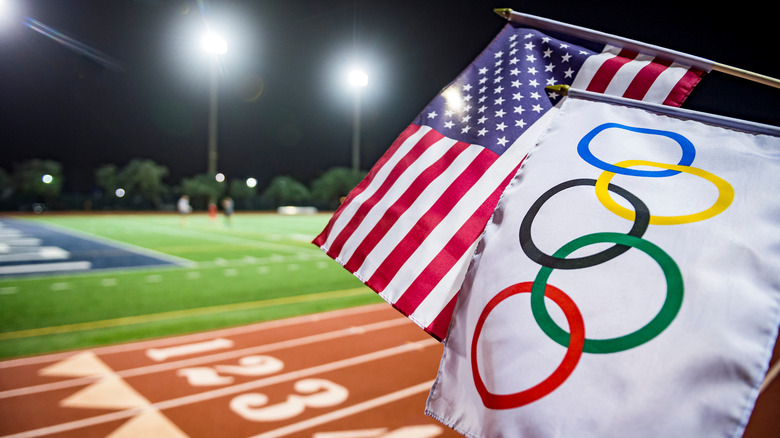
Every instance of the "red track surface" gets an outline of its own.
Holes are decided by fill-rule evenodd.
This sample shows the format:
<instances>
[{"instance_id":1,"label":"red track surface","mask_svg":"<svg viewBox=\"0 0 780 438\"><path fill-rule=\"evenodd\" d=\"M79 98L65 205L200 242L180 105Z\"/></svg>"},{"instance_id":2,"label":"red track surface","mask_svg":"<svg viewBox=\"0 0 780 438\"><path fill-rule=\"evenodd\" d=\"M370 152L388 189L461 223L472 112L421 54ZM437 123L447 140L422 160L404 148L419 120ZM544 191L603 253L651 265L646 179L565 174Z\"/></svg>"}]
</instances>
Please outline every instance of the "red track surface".
<instances>
[{"instance_id":1,"label":"red track surface","mask_svg":"<svg viewBox=\"0 0 780 438\"><path fill-rule=\"evenodd\" d=\"M0 436L110 437L199 437L420 438L461 436L424 415L424 405L439 363L443 347L385 303L358 308L179 337L0 362ZM776 412L780 385L776 382L763 393L745 437L773 436L779 430Z\"/></svg>"}]
</instances>

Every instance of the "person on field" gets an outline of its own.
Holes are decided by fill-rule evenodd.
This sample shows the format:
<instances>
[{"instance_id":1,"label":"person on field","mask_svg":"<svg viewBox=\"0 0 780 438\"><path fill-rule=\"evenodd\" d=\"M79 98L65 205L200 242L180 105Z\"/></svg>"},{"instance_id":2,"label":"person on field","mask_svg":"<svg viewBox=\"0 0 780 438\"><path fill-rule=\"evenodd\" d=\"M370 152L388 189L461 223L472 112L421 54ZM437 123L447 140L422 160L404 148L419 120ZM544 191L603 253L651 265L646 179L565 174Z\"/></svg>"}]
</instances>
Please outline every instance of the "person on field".
<instances>
[{"instance_id":1,"label":"person on field","mask_svg":"<svg viewBox=\"0 0 780 438\"><path fill-rule=\"evenodd\" d=\"M234 201L229 197L225 197L222 202L223 210L227 223L230 224L234 210Z\"/></svg>"},{"instance_id":2,"label":"person on field","mask_svg":"<svg viewBox=\"0 0 780 438\"><path fill-rule=\"evenodd\" d=\"M192 211L189 201L189 198L186 194L180 197L177 203L177 207L182 223L185 223L187 215Z\"/></svg>"}]
</instances>

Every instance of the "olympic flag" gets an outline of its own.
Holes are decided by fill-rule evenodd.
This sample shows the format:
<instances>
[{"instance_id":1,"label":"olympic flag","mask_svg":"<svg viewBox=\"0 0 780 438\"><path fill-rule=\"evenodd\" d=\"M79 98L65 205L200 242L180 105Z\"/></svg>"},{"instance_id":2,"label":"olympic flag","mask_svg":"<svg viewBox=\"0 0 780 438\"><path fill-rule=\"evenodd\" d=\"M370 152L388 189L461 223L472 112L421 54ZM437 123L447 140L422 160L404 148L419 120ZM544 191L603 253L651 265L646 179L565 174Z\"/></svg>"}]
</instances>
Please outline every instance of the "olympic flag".
<instances>
[{"instance_id":1,"label":"olympic flag","mask_svg":"<svg viewBox=\"0 0 780 438\"><path fill-rule=\"evenodd\" d=\"M679 106L707 69L674 63L652 56L646 56L610 45L551 35L514 23L508 23L494 40L468 68L423 110L346 199L314 243L401 312L439 340L445 337L458 291L475 246L499 198L539 133L554 113L554 104L560 96L546 95L544 86L580 83L591 90L670 105Z\"/></svg>"},{"instance_id":2,"label":"olympic flag","mask_svg":"<svg viewBox=\"0 0 780 438\"><path fill-rule=\"evenodd\" d=\"M616 103L602 95L575 93L566 100L505 191L477 249L456 304L437 379L429 396L426 413L470 437L516 436L521 437L742 437L770 359L780 319L780 203L775 189L780 183L780 129L623 100Z\"/></svg>"}]
</instances>

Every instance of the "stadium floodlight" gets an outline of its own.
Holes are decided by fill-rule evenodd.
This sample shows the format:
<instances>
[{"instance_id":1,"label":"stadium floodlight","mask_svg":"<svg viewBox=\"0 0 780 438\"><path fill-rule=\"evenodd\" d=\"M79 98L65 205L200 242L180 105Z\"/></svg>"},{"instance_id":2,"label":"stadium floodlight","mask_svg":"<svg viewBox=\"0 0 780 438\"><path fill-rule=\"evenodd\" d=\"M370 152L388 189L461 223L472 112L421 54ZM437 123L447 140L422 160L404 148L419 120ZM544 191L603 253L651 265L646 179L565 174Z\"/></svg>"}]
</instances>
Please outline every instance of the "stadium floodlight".
<instances>
[{"instance_id":1,"label":"stadium floodlight","mask_svg":"<svg viewBox=\"0 0 780 438\"><path fill-rule=\"evenodd\" d=\"M224 182L225 179L225 175L222 173L217 173L215 176L216 181L219 182Z\"/></svg>"},{"instance_id":2,"label":"stadium floodlight","mask_svg":"<svg viewBox=\"0 0 780 438\"><path fill-rule=\"evenodd\" d=\"M49 174L44 174L41 179L41 181L45 184L49 184L53 182L53 176Z\"/></svg>"},{"instance_id":3,"label":"stadium floodlight","mask_svg":"<svg viewBox=\"0 0 780 438\"><path fill-rule=\"evenodd\" d=\"M358 69L354 69L349 72L348 79L350 85L355 88L365 88L368 84L368 78L367 74L363 71Z\"/></svg>"},{"instance_id":4,"label":"stadium floodlight","mask_svg":"<svg viewBox=\"0 0 780 438\"><path fill-rule=\"evenodd\" d=\"M125 196L125 190L122 188L117 188L115 191L115 196L119 198L121 198Z\"/></svg>"},{"instance_id":5,"label":"stadium floodlight","mask_svg":"<svg viewBox=\"0 0 780 438\"><path fill-rule=\"evenodd\" d=\"M249 188L253 188L257 186L257 180L254 178L251 177L246 179L246 184Z\"/></svg>"},{"instance_id":6,"label":"stadium floodlight","mask_svg":"<svg viewBox=\"0 0 780 438\"><path fill-rule=\"evenodd\" d=\"M211 54L220 55L227 53L228 47L227 42L221 37L214 33L210 32L203 36L201 42L203 47L206 52Z\"/></svg>"}]
</instances>

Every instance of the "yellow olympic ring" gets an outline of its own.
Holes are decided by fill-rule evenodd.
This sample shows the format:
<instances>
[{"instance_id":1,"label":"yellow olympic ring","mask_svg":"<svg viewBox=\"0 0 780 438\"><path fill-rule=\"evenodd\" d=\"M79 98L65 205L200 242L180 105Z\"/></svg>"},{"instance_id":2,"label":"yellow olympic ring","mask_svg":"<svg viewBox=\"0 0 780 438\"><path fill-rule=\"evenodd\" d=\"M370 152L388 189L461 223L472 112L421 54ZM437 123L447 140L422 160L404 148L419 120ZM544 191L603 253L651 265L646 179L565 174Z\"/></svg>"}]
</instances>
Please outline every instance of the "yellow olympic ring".
<instances>
[{"instance_id":1,"label":"yellow olympic ring","mask_svg":"<svg viewBox=\"0 0 780 438\"><path fill-rule=\"evenodd\" d=\"M614 164L620 167L628 167L645 165L678 171L701 177L715 185L719 193L718 198L712 206L701 212L688 215L672 216L650 216L649 224L658 225L672 225L696 222L716 216L728 208L734 199L734 189L728 182L715 175L700 169L688 166L653 162L642 160L627 160ZM599 177L595 185L596 194L601 203L609 210L615 214L628 220L634 220L634 211L621 206L612 199L607 189L608 185L615 173L604 171Z\"/></svg>"}]
</instances>

